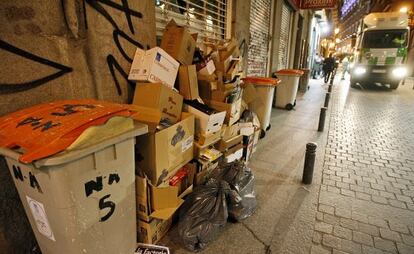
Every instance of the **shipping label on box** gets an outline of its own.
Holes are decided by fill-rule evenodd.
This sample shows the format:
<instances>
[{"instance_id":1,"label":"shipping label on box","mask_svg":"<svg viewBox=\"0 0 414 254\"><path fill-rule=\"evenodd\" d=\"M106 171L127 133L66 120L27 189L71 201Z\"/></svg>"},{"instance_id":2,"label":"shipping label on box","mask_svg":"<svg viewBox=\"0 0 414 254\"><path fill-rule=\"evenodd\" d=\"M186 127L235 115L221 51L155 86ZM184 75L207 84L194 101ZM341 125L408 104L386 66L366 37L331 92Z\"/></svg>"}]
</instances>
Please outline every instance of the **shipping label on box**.
<instances>
[{"instance_id":1,"label":"shipping label on box","mask_svg":"<svg viewBox=\"0 0 414 254\"><path fill-rule=\"evenodd\" d=\"M142 168L147 176L151 181L156 186L167 180L174 172L176 170L180 168L190 161L193 157L194 122L194 117L192 114L182 113L182 120L175 124L167 128L157 132L137 137L137 153L139 158L136 164L141 168Z\"/></svg>"},{"instance_id":2,"label":"shipping label on box","mask_svg":"<svg viewBox=\"0 0 414 254\"><path fill-rule=\"evenodd\" d=\"M180 66L179 71L179 89L180 93L185 99L190 100L194 100L198 98L199 97L198 82L197 77L196 66L194 65L183 65L185 66Z\"/></svg>"},{"instance_id":3,"label":"shipping label on box","mask_svg":"<svg viewBox=\"0 0 414 254\"><path fill-rule=\"evenodd\" d=\"M158 47L155 47L149 50L144 50L137 48L128 78L129 80L136 81L141 81L155 83L161 83L168 86L168 87L173 88L178 73L179 63L172 57L162 49Z\"/></svg>"},{"instance_id":4,"label":"shipping label on box","mask_svg":"<svg viewBox=\"0 0 414 254\"><path fill-rule=\"evenodd\" d=\"M173 90L159 83L138 83L136 86L134 95L133 104L138 106L150 108L157 109L161 112L161 119L168 119L172 123L176 123L180 119L182 110L183 98L182 96Z\"/></svg>"}]
</instances>

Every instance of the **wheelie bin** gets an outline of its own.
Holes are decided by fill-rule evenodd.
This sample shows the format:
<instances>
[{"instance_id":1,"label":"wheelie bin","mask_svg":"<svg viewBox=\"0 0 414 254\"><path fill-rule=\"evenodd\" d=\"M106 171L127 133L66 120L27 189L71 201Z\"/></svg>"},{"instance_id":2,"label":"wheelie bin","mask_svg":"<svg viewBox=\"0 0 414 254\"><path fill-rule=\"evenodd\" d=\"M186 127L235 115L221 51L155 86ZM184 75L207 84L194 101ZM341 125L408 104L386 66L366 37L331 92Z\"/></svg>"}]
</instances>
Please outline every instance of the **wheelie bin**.
<instances>
[{"instance_id":1,"label":"wheelie bin","mask_svg":"<svg viewBox=\"0 0 414 254\"><path fill-rule=\"evenodd\" d=\"M126 105L117 104L93 100L68 100L39 105L15 112L0 118L0 155L4 156L26 213L43 254L60 253L70 254L89 253L134 253L136 245L136 212L134 148L135 136L147 133L147 125L135 123L129 117L131 113Z\"/></svg>"},{"instance_id":2,"label":"wheelie bin","mask_svg":"<svg viewBox=\"0 0 414 254\"><path fill-rule=\"evenodd\" d=\"M250 110L256 113L259 119L262 131L261 132L261 138L265 136L265 132L271 128L270 121L271 112L275 86L276 87L280 82L279 79L272 78L254 77L247 77L242 79L246 86L250 84L254 86L256 95L255 99L248 104Z\"/></svg>"},{"instance_id":3,"label":"wheelie bin","mask_svg":"<svg viewBox=\"0 0 414 254\"><path fill-rule=\"evenodd\" d=\"M275 104L274 105L279 108L287 109L288 110L292 110L296 105L296 97L298 89L299 81L300 77L303 75L303 71L299 70L289 69L284 69L276 72L275 74L277 78L281 80L281 84L277 87Z\"/></svg>"}]
</instances>

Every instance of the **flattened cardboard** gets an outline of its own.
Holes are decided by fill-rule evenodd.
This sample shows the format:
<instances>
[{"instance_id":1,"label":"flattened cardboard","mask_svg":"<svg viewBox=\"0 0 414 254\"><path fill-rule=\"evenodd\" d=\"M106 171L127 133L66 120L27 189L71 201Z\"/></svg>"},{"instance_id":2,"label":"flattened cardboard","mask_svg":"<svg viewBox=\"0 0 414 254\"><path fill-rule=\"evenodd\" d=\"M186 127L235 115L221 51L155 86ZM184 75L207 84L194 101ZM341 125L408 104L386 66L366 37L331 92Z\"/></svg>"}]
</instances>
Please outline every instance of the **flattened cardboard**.
<instances>
[{"instance_id":1,"label":"flattened cardboard","mask_svg":"<svg viewBox=\"0 0 414 254\"><path fill-rule=\"evenodd\" d=\"M180 168L190 161L193 157L194 122L194 115L183 112L182 115L181 121L165 129L137 137L137 154L139 155L139 159L137 162L138 167L143 169L145 173L150 180L152 184L156 186L167 180L178 168Z\"/></svg>"},{"instance_id":2,"label":"flattened cardboard","mask_svg":"<svg viewBox=\"0 0 414 254\"><path fill-rule=\"evenodd\" d=\"M160 47L163 49L174 58L182 64L187 65L191 65L193 58L196 45L196 42L191 34L187 30L186 28L177 25L174 20L171 20L167 26L163 34Z\"/></svg>"},{"instance_id":3,"label":"flattened cardboard","mask_svg":"<svg viewBox=\"0 0 414 254\"><path fill-rule=\"evenodd\" d=\"M155 132L156 129L162 117L162 116L161 112L157 109L150 108L138 106L136 105L129 105L130 110L135 112L131 117L135 120L144 123L148 125L149 132Z\"/></svg>"},{"instance_id":4,"label":"flattened cardboard","mask_svg":"<svg viewBox=\"0 0 414 254\"><path fill-rule=\"evenodd\" d=\"M165 86L160 83L137 83L133 100L133 104L143 107L157 109L161 112L161 118L170 120L172 123L176 123L181 117L182 108L183 102L183 97L172 89Z\"/></svg>"},{"instance_id":5,"label":"flattened cardboard","mask_svg":"<svg viewBox=\"0 0 414 254\"><path fill-rule=\"evenodd\" d=\"M129 74L128 79L134 81L141 81L155 83L161 83L171 88L173 88L177 76L179 65L177 61L161 48L155 47L149 50L143 50L137 47L131 68Z\"/></svg>"},{"instance_id":6,"label":"flattened cardboard","mask_svg":"<svg viewBox=\"0 0 414 254\"><path fill-rule=\"evenodd\" d=\"M214 101L206 101L207 104L211 107L219 111L226 111L226 116L225 123L232 125L240 119L241 112L241 99L239 99L231 104L227 103L220 102Z\"/></svg>"},{"instance_id":7,"label":"flattened cardboard","mask_svg":"<svg viewBox=\"0 0 414 254\"><path fill-rule=\"evenodd\" d=\"M196 68L195 65L181 65L179 69L179 91L182 96L186 99L189 100L193 100L198 98L199 96L198 84Z\"/></svg>"},{"instance_id":8,"label":"flattened cardboard","mask_svg":"<svg viewBox=\"0 0 414 254\"><path fill-rule=\"evenodd\" d=\"M226 111L223 111L211 114L210 115L195 108L189 105L185 104L184 105L184 109L195 116L195 125L196 133L202 133L205 135L207 135L221 130L222 125L226 116Z\"/></svg>"}]
</instances>

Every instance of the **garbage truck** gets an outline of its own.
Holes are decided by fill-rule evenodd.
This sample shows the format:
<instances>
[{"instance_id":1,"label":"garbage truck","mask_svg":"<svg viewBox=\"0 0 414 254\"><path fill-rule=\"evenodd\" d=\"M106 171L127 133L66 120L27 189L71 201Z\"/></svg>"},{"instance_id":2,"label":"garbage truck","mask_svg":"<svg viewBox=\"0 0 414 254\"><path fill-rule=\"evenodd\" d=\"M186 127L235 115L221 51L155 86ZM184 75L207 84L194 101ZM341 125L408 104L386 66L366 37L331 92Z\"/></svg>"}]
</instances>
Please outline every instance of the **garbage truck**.
<instances>
[{"instance_id":1,"label":"garbage truck","mask_svg":"<svg viewBox=\"0 0 414 254\"><path fill-rule=\"evenodd\" d=\"M407 57L408 53L409 37L408 17L406 13L394 12L385 12L381 13L372 13L366 16L363 21L366 28L363 31L357 46L355 53L353 67L351 71L351 87L355 87L358 84L362 86L375 83L379 83L392 89L397 89L400 83L408 75L408 66L406 66Z\"/></svg>"}]
</instances>

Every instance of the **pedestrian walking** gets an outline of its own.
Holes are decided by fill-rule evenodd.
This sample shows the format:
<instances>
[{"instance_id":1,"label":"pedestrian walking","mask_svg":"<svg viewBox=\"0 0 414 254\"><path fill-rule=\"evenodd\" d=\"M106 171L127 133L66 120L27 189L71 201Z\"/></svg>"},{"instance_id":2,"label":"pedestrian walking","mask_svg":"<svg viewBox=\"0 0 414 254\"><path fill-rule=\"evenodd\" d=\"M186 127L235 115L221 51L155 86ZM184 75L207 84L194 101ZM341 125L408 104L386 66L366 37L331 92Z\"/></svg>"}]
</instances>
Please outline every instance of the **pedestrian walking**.
<instances>
[{"instance_id":1,"label":"pedestrian walking","mask_svg":"<svg viewBox=\"0 0 414 254\"><path fill-rule=\"evenodd\" d=\"M319 77L323 59L318 55L320 54L316 53L315 55L313 64L312 69L312 77L313 79L317 79L317 75Z\"/></svg>"},{"instance_id":2,"label":"pedestrian walking","mask_svg":"<svg viewBox=\"0 0 414 254\"><path fill-rule=\"evenodd\" d=\"M323 63L324 81L326 83L328 83L329 79L335 68L336 61L334 57L333 58L333 53L330 53L329 57L325 59Z\"/></svg>"},{"instance_id":3,"label":"pedestrian walking","mask_svg":"<svg viewBox=\"0 0 414 254\"><path fill-rule=\"evenodd\" d=\"M347 56L345 56L342 61L342 75L341 80L344 80L345 79L345 75L348 71L349 74L349 60Z\"/></svg>"}]
</instances>

